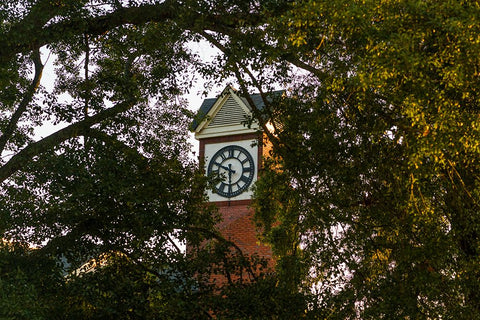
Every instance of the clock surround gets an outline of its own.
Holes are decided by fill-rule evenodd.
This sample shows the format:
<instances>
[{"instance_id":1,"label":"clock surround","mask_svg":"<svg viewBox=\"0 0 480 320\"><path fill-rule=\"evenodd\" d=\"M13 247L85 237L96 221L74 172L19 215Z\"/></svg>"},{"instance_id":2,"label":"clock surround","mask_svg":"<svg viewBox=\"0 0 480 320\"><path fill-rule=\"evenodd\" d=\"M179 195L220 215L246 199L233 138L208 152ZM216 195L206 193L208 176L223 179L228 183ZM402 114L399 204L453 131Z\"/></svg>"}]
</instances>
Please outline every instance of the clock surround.
<instances>
[{"instance_id":1,"label":"clock surround","mask_svg":"<svg viewBox=\"0 0 480 320\"><path fill-rule=\"evenodd\" d=\"M211 176L216 176L219 180L215 186L215 193L227 198L231 198L239 195L248 189L252 182L255 175L255 164L252 156L249 151L242 147L234 144L219 149L211 158L208 165L207 174Z\"/></svg>"},{"instance_id":2,"label":"clock surround","mask_svg":"<svg viewBox=\"0 0 480 320\"><path fill-rule=\"evenodd\" d=\"M262 135L258 133L252 133L248 134L245 134L229 136L207 138L200 140L200 156L207 175L209 170L208 168L213 158L217 152L223 148L231 146L236 146L244 149L251 155L253 162L253 166L252 179L248 186L241 192L231 195L230 197L220 194L214 190L208 190L207 193L209 201L214 202L221 205L222 202L229 203L233 201L239 201L247 203L250 203L253 195L253 192L250 187L254 184L258 177L258 173L260 168L260 162L262 158L262 145L258 142L262 140ZM224 178L228 179L228 172L226 169L223 171L219 171L220 174L224 173ZM236 175L231 177L233 182L240 177Z\"/></svg>"}]
</instances>

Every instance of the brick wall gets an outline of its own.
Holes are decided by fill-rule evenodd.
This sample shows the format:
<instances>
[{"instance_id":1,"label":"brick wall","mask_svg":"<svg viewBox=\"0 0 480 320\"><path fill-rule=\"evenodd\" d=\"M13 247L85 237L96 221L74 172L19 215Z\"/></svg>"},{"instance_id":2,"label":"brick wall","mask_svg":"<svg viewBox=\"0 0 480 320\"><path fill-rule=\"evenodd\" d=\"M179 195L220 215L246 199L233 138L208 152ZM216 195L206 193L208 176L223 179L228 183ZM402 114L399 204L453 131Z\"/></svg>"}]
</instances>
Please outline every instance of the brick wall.
<instances>
[{"instance_id":1,"label":"brick wall","mask_svg":"<svg viewBox=\"0 0 480 320\"><path fill-rule=\"evenodd\" d=\"M224 237L233 242L247 255L257 254L263 258L272 259L271 249L267 246L260 243L257 237L257 232L253 218L254 213L252 208L250 208L250 199L248 203L242 202L244 203L233 202L229 204L217 204L222 217L223 221L219 223L218 227Z\"/></svg>"},{"instance_id":2,"label":"brick wall","mask_svg":"<svg viewBox=\"0 0 480 320\"><path fill-rule=\"evenodd\" d=\"M267 260L267 269L260 270L258 265L254 266L254 271L257 275L261 272L272 272L274 265L271 248L258 240L255 224L253 220L254 211L250 206L251 200L245 201L217 202L218 209L223 219L217 226L224 237L228 240L232 242L241 249L243 255L248 258L254 255ZM223 274L215 274L210 276L211 283L220 286L228 282L227 277ZM230 278L235 282L241 277L245 282L251 279L250 274L244 270L243 275L235 274L230 274Z\"/></svg>"}]
</instances>

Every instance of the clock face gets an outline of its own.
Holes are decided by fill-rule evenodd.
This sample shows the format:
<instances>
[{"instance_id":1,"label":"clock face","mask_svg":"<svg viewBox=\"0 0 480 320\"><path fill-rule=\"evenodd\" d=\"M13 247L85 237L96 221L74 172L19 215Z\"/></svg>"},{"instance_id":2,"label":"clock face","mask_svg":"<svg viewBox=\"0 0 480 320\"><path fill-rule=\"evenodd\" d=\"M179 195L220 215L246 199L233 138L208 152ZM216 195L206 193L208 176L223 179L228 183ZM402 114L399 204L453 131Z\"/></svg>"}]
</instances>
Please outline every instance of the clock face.
<instances>
[{"instance_id":1,"label":"clock face","mask_svg":"<svg viewBox=\"0 0 480 320\"><path fill-rule=\"evenodd\" d=\"M255 169L253 158L249 152L242 147L235 145L231 145L222 148L215 153L211 159L208 166L207 173L210 175L216 175L222 179L215 186L216 193L224 197L230 198L238 195L245 191L250 185L254 177Z\"/></svg>"}]
</instances>

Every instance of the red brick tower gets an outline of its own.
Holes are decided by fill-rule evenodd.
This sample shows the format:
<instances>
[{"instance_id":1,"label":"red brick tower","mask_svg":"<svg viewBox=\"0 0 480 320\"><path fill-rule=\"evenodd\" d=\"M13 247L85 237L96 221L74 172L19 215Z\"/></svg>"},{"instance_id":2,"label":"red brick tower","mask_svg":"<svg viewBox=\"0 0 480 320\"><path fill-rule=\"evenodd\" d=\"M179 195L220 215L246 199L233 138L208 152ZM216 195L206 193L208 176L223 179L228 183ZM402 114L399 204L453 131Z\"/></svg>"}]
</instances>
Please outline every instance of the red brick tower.
<instances>
[{"instance_id":1,"label":"red brick tower","mask_svg":"<svg viewBox=\"0 0 480 320\"><path fill-rule=\"evenodd\" d=\"M260 243L257 238L256 228L252 220L253 216L253 210L250 206L253 193L251 189L258 177L264 150L262 146L263 134L259 133L258 126L253 125L249 128L244 123L247 117L251 116L251 111L246 100L238 95L234 88L226 87L218 97L204 100L199 110L200 120L193 124L195 137L200 143L199 157L204 160L206 174L220 175L221 179L216 185L214 191L208 191L209 200L216 204L223 219L218 226L224 237L232 241L246 254L257 254L261 257L271 259L272 255L270 248ZM260 95L250 95L257 108L262 108L263 104Z\"/></svg>"}]
</instances>

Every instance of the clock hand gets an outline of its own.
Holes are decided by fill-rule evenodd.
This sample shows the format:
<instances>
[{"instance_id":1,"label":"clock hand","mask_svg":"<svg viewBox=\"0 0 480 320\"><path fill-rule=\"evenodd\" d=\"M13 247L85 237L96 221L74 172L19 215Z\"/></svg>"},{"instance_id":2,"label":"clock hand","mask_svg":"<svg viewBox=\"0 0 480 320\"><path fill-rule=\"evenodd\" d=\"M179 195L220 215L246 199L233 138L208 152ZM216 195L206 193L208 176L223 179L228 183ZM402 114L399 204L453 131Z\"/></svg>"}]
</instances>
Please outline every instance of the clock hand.
<instances>
[{"instance_id":1,"label":"clock hand","mask_svg":"<svg viewBox=\"0 0 480 320\"><path fill-rule=\"evenodd\" d=\"M228 167L226 166L224 166L216 162L215 163L216 165L230 172L228 173L231 174L235 174L235 170L231 169L231 165L230 163Z\"/></svg>"}]
</instances>

